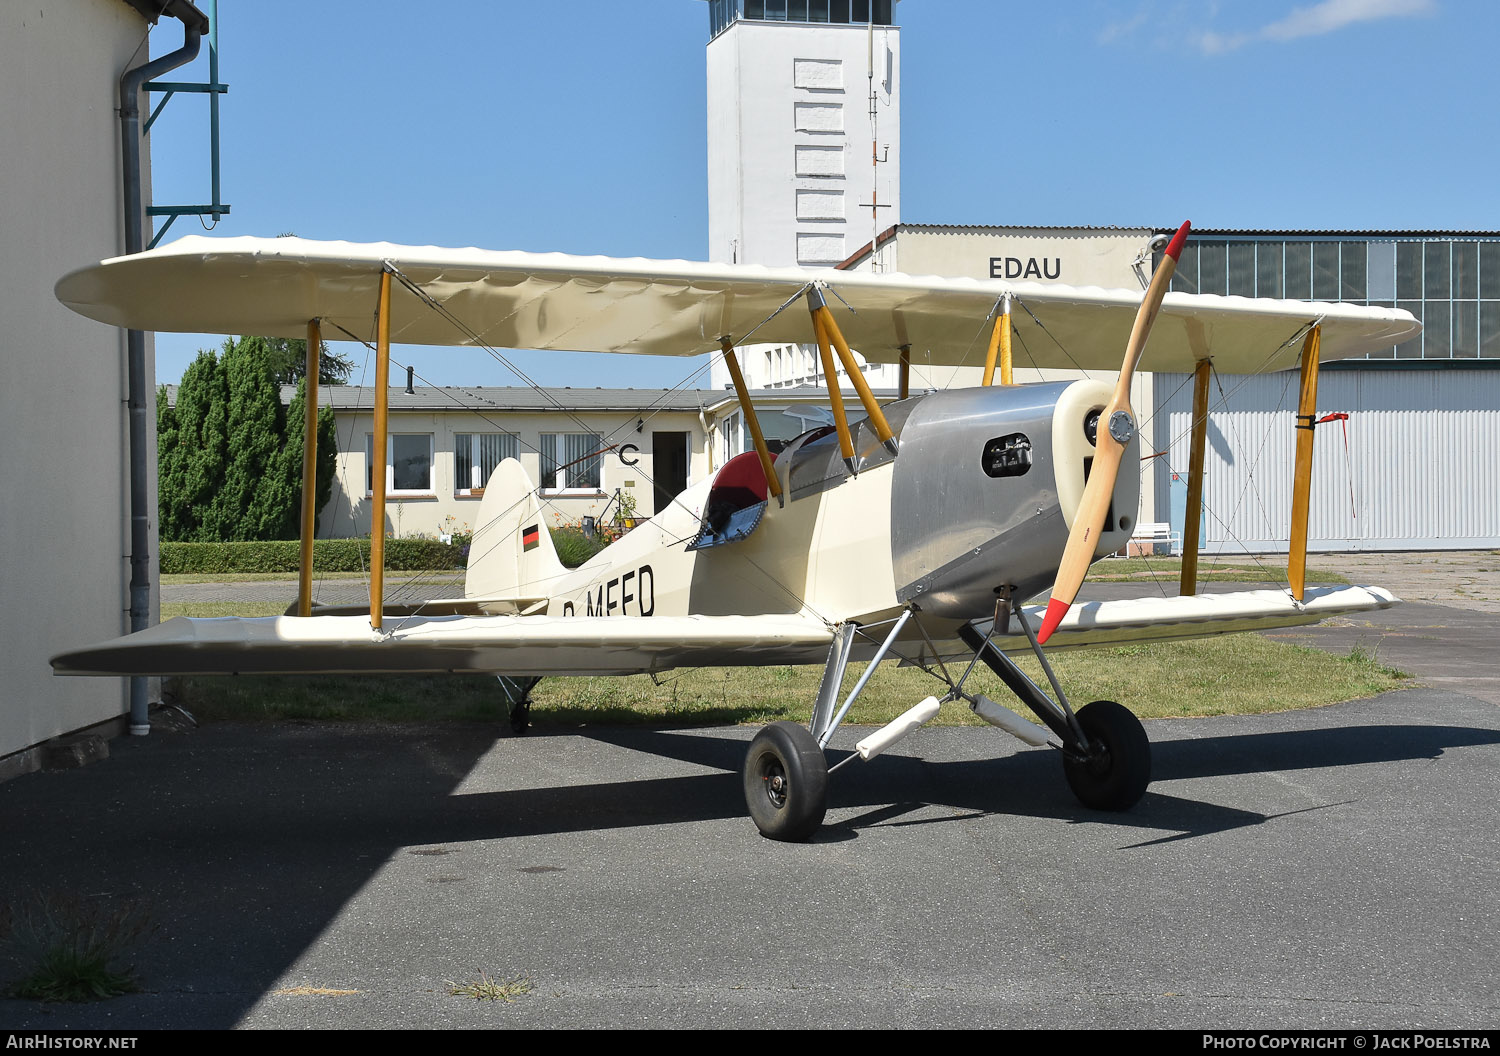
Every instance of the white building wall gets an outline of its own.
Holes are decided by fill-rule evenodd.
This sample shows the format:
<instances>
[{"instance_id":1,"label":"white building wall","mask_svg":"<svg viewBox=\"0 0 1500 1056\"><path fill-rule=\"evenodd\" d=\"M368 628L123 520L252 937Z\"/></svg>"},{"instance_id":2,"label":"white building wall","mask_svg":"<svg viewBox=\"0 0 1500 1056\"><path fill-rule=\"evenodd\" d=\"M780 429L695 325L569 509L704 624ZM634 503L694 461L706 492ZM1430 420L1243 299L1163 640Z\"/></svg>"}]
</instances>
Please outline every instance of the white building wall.
<instances>
[{"instance_id":1,"label":"white building wall","mask_svg":"<svg viewBox=\"0 0 1500 1056\"><path fill-rule=\"evenodd\" d=\"M899 219L900 127L899 28L740 21L718 35L707 47L709 226L709 260L780 266L833 267ZM750 345L741 360L750 388L785 386L808 378L806 348L799 367L768 368L763 348ZM728 370L716 362L711 374L713 388L729 385Z\"/></svg>"},{"instance_id":2,"label":"white building wall","mask_svg":"<svg viewBox=\"0 0 1500 1056\"><path fill-rule=\"evenodd\" d=\"M1149 242L1154 232L1146 228L1082 230L1010 227L967 227L907 225L881 247L888 269L910 275L998 279L1141 290L1150 276ZM911 391L975 386L981 382L988 338L983 319L975 319L976 338L970 362L960 367L934 366L923 361L921 348L912 349ZM1025 365L1026 348L1017 344L1013 349L1016 382L1065 380L1082 376L1077 370L1029 370ZM898 367L882 364L877 374L866 375L883 387L899 385ZM1150 406L1150 378L1139 374L1132 398L1138 406ZM862 261L856 270L869 270L868 261Z\"/></svg>"},{"instance_id":3,"label":"white building wall","mask_svg":"<svg viewBox=\"0 0 1500 1056\"><path fill-rule=\"evenodd\" d=\"M614 518L616 490L634 500L637 517L654 515L652 434L656 432L687 432L688 483L702 480L712 469L709 440L715 430L712 417L706 432L697 413L681 411L593 411L573 414L508 412L500 415L480 415L458 410L450 412L391 411L388 432L431 436L431 489L418 495L388 495L385 530L390 536L432 536L475 528L482 494L467 494L456 477L455 434L505 432L517 435L518 458L534 483L540 481L539 434L596 431L615 449L602 455L598 491L542 492L541 497L555 524L577 525L584 516ZM374 433L371 411L340 411L336 415L338 454L335 483L330 499L319 515L318 536L325 538L361 537L371 533L371 496L367 488L367 438ZM649 416L639 433L634 423ZM636 445L634 451L622 451L626 444Z\"/></svg>"},{"instance_id":4,"label":"white building wall","mask_svg":"<svg viewBox=\"0 0 1500 1056\"><path fill-rule=\"evenodd\" d=\"M53 284L64 272L123 252L117 84L145 36L146 21L121 0L34 0L25 4L0 4L0 184L7 202L0 214L0 353L5 369L0 397L0 573L4 599L0 616L0 774L29 766L24 750L50 737L118 717L127 707L125 682L115 679L54 678L46 659L59 651L120 635L128 630L128 457L124 334L66 311L53 296Z\"/></svg>"}]
</instances>

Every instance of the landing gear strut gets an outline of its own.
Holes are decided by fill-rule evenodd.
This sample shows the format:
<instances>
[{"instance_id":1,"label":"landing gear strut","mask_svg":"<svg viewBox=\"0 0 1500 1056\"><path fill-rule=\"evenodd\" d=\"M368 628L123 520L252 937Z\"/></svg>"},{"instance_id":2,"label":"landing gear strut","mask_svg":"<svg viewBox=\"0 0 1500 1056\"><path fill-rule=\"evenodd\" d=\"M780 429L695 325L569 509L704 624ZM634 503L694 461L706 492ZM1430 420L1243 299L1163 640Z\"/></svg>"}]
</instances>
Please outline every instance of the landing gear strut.
<instances>
[{"instance_id":1,"label":"landing gear strut","mask_svg":"<svg viewBox=\"0 0 1500 1056\"><path fill-rule=\"evenodd\" d=\"M950 689L943 700L966 699L980 717L1032 745L1061 745L1065 778L1078 800L1091 809L1121 811L1136 804L1150 785L1150 743L1139 720L1125 707L1112 701L1095 701L1074 712L1020 608L1012 608L1052 686L1055 700L1031 680L990 638L970 624L961 625L957 635L975 654L956 683L943 672ZM791 722L776 722L764 729L752 740L741 777L748 813L764 837L782 841L808 840L825 818L829 769L824 753L828 740L916 610L909 607L892 621L888 634L841 707L836 706L854 641L865 630L850 622L839 627L833 639L809 730ZM941 703L935 696L927 698L856 744L854 753L839 762L833 770L857 760L868 761L936 716ZM964 691L963 684L981 659L1046 726L1036 726L982 696Z\"/></svg>"},{"instance_id":2,"label":"landing gear strut","mask_svg":"<svg viewBox=\"0 0 1500 1056\"><path fill-rule=\"evenodd\" d=\"M970 624L960 628L959 637L1003 680L1009 689L1041 719L1062 744L1064 774L1072 791L1085 806L1098 810L1123 811L1133 806L1144 794L1150 782L1151 762L1150 744L1140 720L1125 707L1113 701L1097 700L1073 712L1018 605L1015 613L1053 687L1057 700L1050 698L1010 658Z\"/></svg>"},{"instance_id":3,"label":"landing gear strut","mask_svg":"<svg viewBox=\"0 0 1500 1056\"><path fill-rule=\"evenodd\" d=\"M753 739L741 774L748 813L764 837L784 841L806 841L821 825L825 814L829 770L823 749L915 611L906 608L890 624L887 634L840 708L837 704L854 641L861 628L852 622L841 625L833 638L809 729L784 720L768 726ZM855 753L837 766L856 758L869 759L936 714L937 700L931 698L857 744Z\"/></svg>"}]
</instances>

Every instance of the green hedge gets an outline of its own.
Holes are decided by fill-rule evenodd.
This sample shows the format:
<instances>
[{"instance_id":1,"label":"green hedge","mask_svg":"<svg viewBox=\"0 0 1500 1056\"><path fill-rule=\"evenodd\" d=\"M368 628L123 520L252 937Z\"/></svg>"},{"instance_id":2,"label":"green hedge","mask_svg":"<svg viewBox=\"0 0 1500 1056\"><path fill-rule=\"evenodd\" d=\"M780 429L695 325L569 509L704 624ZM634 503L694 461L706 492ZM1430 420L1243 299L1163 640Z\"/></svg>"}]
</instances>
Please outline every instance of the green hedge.
<instances>
[{"instance_id":1,"label":"green hedge","mask_svg":"<svg viewBox=\"0 0 1500 1056\"><path fill-rule=\"evenodd\" d=\"M272 541L266 542L189 543L167 542L161 543L160 570L162 574L184 573L197 574L298 572L300 565L300 547L298 541ZM387 539L385 545L385 567L392 571L447 570L464 567L466 561L465 548L430 539L413 538L409 539ZM314 543L314 569L320 572L357 572L369 569L370 539L318 539Z\"/></svg>"},{"instance_id":2,"label":"green hedge","mask_svg":"<svg viewBox=\"0 0 1500 1056\"><path fill-rule=\"evenodd\" d=\"M560 562L567 568L574 568L584 563L605 547L609 543L601 534L591 538L584 535L581 529L564 527L550 529L551 538Z\"/></svg>"}]
</instances>

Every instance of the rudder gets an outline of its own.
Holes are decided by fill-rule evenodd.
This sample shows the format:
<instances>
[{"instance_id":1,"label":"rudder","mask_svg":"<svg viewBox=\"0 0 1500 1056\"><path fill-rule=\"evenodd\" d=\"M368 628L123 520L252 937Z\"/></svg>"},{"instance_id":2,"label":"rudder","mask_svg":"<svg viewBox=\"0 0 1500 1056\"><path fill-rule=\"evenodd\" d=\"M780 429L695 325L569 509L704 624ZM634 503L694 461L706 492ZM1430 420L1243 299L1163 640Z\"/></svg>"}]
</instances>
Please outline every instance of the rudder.
<instances>
[{"instance_id":1,"label":"rudder","mask_svg":"<svg viewBox=\"0 0 1500 1056\"><path fill-rule=\"evenodd\" d=\"M478 524L471 542L465 586L465 597L547 596L557 581L567 571L558 559L544 520L536 489L520 462L513 458L502 461L491 473L478 512Z\"/></svg>"}]
</instances>

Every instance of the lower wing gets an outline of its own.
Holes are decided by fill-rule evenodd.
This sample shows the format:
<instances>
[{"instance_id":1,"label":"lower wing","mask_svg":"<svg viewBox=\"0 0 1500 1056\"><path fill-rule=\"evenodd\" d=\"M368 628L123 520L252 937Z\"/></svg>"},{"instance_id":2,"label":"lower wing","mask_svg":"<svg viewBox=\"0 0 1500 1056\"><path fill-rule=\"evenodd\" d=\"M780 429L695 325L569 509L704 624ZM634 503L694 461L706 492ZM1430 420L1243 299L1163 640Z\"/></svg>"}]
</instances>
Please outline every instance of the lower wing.
<instances>
[{"instance_id":1,"label":"lower wing","mask_svg":"<svg viewBox=\"0 0 1500 1056\"><path fill-rule=\"evenodd\" d=\"M825 659L832 632L822 621L798 615L558 618L543 616L471 615L416 616L389 621L386 630L372 631L367 615L327 615L306 617L175 619L125 637L52 657L51 664L58 674L133 675L272 673L420 673L479 672L526 676L631 674L679 667L817 663Z\"/></svg>"},{"instance_id":2,"label":"lower wing","mask_svg":"<svg viewBox=\"0 0 1500 1056\"><path fill-rule=\"evenodd\" d=\"M1367 586L1309 588L1300 602L1280 588L1160 598L1147 598L1075 604L1047 644L1047 649L1111 646L1166 640L1209 637L1217 635L1311 624L1333 617L1388 608L1401 600L1383 588ZM1024 633L1014 620L993 636L995 643L1006 652L1025 652L1031 649ZM1041 624L1045 605L1026 607L1027 618L1033 629ZM985 624L979 624L980 632L991 629Z\"/></svg>"},{"instance_id":3,"label":"lower wing","mask_svg":"<svg viewBox=\"0 0 1500 1056\"><path fill-rule=\"evenodd\" d=\"M51 658L56 673L89 675L287 673L429 673L464 672L535 676L629 674L699 666L742 666L823 663L834 633L821 619L799 615L562 618L518 615L419 615L391 620L386 630L372 631L366 614L250 618L174 619L135 634ZM1180 597L1075 604L1048 644L1048 650L1202 637L1315 623L1326 618L1390 607L1399 599L1376 586L1311 589L1300 603L1283 590L1259 590ZM1030 643L1014 620L993 635L995 643L1006 652L1028 651ZM944 659L972 656L955 640L936 644ZM1043 608L1028 608L1028 622L1038 626Z\"/></svg>"}]
</instances>

